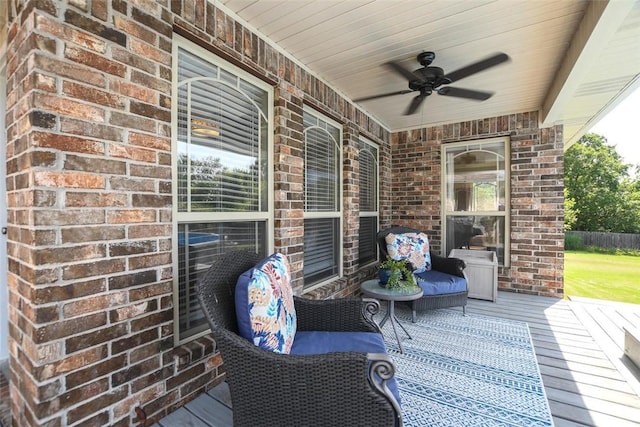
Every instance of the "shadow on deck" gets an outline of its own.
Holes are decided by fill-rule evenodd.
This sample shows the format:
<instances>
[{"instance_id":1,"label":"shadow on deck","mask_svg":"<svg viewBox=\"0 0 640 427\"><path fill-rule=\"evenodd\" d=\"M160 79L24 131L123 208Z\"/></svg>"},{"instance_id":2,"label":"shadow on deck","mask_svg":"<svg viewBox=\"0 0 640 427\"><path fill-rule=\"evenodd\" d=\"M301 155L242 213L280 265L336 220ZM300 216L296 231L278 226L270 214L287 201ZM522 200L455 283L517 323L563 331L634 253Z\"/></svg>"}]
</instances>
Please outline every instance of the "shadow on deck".
<instances>
[{"instance_id":1,"label":"shadow on deck","mask_svg":"<svg viewBox=\"0 0 640 427\"><path fill-rule=\"evenodd\" d=\"M596 426L637 427L640 419L640 386L638 370L623 354L624 345L622 328L626 325L640 326L640 305L621 304L575 298L570 301L505 292L499 292L497 303L470 299L467 308L467 313L471 313L528 322L555 427ZM233 425L230 395L226 384L221 384L156 423L154 427L174 427L181 426L204 427L224 427Z\"/></svg>"}]
</instances>

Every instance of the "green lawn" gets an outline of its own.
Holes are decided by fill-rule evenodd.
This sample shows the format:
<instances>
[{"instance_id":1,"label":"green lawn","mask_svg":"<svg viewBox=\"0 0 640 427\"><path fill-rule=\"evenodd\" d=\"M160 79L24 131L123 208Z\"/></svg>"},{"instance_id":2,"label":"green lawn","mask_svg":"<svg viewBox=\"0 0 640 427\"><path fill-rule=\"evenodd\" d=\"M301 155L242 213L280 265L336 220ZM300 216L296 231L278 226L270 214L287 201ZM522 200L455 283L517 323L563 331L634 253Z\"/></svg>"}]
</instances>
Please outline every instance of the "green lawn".
<instances>
[{"instance_id":1,"label":"green lawn","mask_svg":"<svg viewBox=\"0 0 640 427\"><path fill-rule=\"evenodd\" d=\"M584 252L566 251L564 268L564 290L565 296L579 296L591 298L640 304L640 256Z\"/></svg>"}]
</instances>

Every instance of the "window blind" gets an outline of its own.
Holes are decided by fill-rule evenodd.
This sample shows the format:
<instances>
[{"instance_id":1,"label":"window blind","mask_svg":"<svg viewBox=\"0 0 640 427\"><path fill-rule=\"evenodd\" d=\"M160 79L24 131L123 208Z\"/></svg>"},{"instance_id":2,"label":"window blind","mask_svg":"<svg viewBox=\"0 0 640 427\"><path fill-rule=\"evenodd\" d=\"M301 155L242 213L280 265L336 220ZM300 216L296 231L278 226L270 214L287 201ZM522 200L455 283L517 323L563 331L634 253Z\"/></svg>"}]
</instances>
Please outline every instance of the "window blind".
<instances>
[{"instance_id":1,"label":"window blind","mask_svg":"<svg viewBox=\"0 0 640 427\"><path fill-rule=\"evenodd\" d=\"M310 128L305 135L305 203L307 212L329 212L337 210L338 198L338 168L336 144L324 130L317 128Z\"/></svg>"},{"instance_id":2,"label":"window blind","mask_svg":"<svg viewBox=\"0 0 640 427\"><path fill-rule=\"evenodd\" d=\"M360 141L359 166L359 186L360 208L360 212L376 212L378 209L378 190L377 153L377 148L370 146L368 143Z\"/></svg>"},{"instance_id":3,"label":"window blind","mask_svg":"<svg viewBox=\"0 0 640 427\"><path fill-rule=\"evenodd\" d=\"M370 216L368 217L360 217L359 222L359 263L362 265L378 260L377 252L378 254L376 237L378 229L378 216Z\"/></svg>"},{"instance_id":4,"label":"window blind","mask_svg":"<svg viewBox=\"0 0 640 427\"><path fill-rule=\"evenodd\" d=\"M179 282L184 285L179 287L178 295L179 325L181 340L208 329L208 325L197 299L196 294L196 286L197 282L213 263L226 251L245 250L250 250L266 257L266 222L226 222L224 223L191 223L178 225L178 270Z\"/></svg>"},{"instance_id":5,"label":"window blind","mask_svg":"<svg viewBox=\"0 0 640 427\"><path fill-rule=\"evenodd\" d=\"M322 281L338 274L339 251L336 250L336 246L339 241L339 220L334 218L327 219L306 219L304 222L304 268L305 286Z\"/></svg>"},{"instance_id":6,"label":"window blind","mask_svg":"<svg viewBox=\"0 0 640 427\"><path fill-rule=\"evenodd\" d=\"M218 257L227 251L250 250L265 256L268 248L269 204L269 159L268 150L270 127L268 122L271 94L268 86L261 87L197 55L191 50L178 47L177 84L175 108L177 119L176 123L174 184L176 189L175 212L177 250L176 301L178 340L184 341L206 331L209 327L196 299L195 287L198 280ZM238 219L238 211L243 213L242 221Z\"/></svg>"},{"instance_id":7,"label":"window blind","mask_svg":"<svg viewBox=\"0 0 640 427\"><path fill-rule=\"evenodd\" d=\"M362 265L378 260L376 236L378 229L378 148L371 143L361 139L359 143L359 189L360 211L359 246L359 263Z\"/></svg>"},{"instance_id":8,"label":"window blind","mask_svg":"<svg viewBox=\"0 0 640 427\"><path fill-rule=\"evenodd\" d=\"M340 274L339 263L341 258L340 231L341 204L340 197L340 151L341 131L338 127L316 115L305 110L303 114L305 145L304 150L305 169L304 174L304 194L305 210L304 233L304 266L305 288Z\"/></svg>"}]
</instances>

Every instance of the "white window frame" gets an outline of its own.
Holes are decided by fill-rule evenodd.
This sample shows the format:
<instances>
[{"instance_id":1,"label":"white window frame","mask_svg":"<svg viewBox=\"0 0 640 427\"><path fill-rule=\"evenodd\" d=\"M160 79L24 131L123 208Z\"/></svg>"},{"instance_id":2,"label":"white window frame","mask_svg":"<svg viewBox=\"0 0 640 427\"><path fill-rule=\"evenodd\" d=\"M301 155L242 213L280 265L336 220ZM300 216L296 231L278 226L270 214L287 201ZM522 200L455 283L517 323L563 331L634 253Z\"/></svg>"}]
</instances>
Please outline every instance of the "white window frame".
<instances>
[{"instance_id":1,"label":"white window frame","mask_svg":"<svg viewBox=\"0 0 640 427\"><path fill-rule=\"evenodd\" d=\"M306 293L312 291L338 279L343 277L343 228L343 193L342 189L343 175L343 155L342 150L343 128L342 124L307 106L303 106L303 112L323 121L339 130L339 140L334 142L337 146L337 168L339 176L336 188L338 207L338 211L326 212L307 212L307 201L305 196L303 219L338 219L339 228L337 246L338 273L319 282L309 285L305 284L302 293ZM306 144L306 134L308 130L315 127L303 128L303 143ZM305 159L305 168L302 174L306 174L306 158ZM306 146L303 151L306 157Z\"/></svg>"},{"instance_id":2,"label":"white window frame","mask_svg":"<svg viewBox=\"0 0 640 427\"><path fill-rule=\"evenodd\" d=\"M174 202L172 208L172 221L174 236L172 240L173 268L174 345L180 345L206 335L210 332L209 328L180 340L179 289L178 239L174 237L180 224L191 223L214 223L243 222L258 223L262 222L266 224L266 244L268 253L272 253L274 246L274 179L273 154L274 134L273 130L274 122L274 100L273 87L238 67L226 61L205 49L179 36L174 34L173 45L173 65L172 72L175 77L172 86L172 99L175 100L172 107L172 196ZM267 126L267 177L268 181L266 210L253 212L178 212L178 194L177 176L178 162L178 108L177 103L179 86L177 81L178 71L178 53L181 48L205 60L251 84L267 92L268 97Z\"/></svg>"},{"instance_id":3,"label":"white window frame","mask_svg":"<svg viewBox=\"0 0 640 427\"><path fill-rule=\"evenodd\" d=\"M506 267L510 267L510 196L511 192L510 177L510 158L511 154L509 137L501 137L478 140L472 140L461 142L442 144L441 167L441 184L442 240L443 256L446 256L453 248L447 247L447 221L448 217L457 216L492 216L504 218L504 262L499 265ZM467 146L471 147L482 144L494 144L497 143L504 143L504 176L505 193L504 210L490 211L456 211L448 205L447 196L448 175L447 164L447 154L449 150Z\"/></svg>"},{"instance_id":4,"label":"white window frame","mask_svg":"<svg viewBox=\"0 0 640 427\"><path fill-rule=\"evenodd\" d=\"M380 218L379 214L380 194L379 164L380 152L380 147L368 139L360 136L360 143L372 147L375 151L375 157L374 161L377 174L372 178L375 180L376 188L375 194L376 200L374 211L367 211L359 210L359 218L368 217L376 217L376 229L379 229L379 224ZM378 262L379 254L375 243L373 248L376 255L374 260L365 264L360 264L363 266ZM359 158L362 159L363 151L359 147ZM362 173L362 169L360 168L359 185L361 185L360 177ZM365 151L367 156L369 153ZM377 241L374 238L374 243ZM360 262L360 257L357 258Z\"/></svg>"}]
</instances>

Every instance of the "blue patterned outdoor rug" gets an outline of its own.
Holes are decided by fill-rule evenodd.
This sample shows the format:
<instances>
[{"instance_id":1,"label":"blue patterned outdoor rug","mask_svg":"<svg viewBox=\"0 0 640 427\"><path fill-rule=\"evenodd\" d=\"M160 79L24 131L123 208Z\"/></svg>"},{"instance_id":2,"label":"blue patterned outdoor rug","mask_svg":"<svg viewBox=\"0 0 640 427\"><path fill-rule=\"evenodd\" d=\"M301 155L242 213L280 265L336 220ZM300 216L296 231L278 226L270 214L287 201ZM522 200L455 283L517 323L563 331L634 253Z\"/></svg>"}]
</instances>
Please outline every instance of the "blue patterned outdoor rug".
<instances>
[{"instance_id":1,"label":"blue patterned outdoor rug","mask_svg":"<svg viewBox=\"0 0 640 427\"><path fill-rule=\"evenodd\" d=\"M405 426L449 426L453 427L472 426L554 426L550 413L527 323L470 314L463 316L459 310L433 310L420 313L416 324L411 323L411 312L403 307L396 307L396 314L413 339L408 339L402 330L398 330L405 352L401 355L389 321L384 326L385 342L397 369L396 373L402 400L403 417Z\"/></svg>"}]
</instances>

